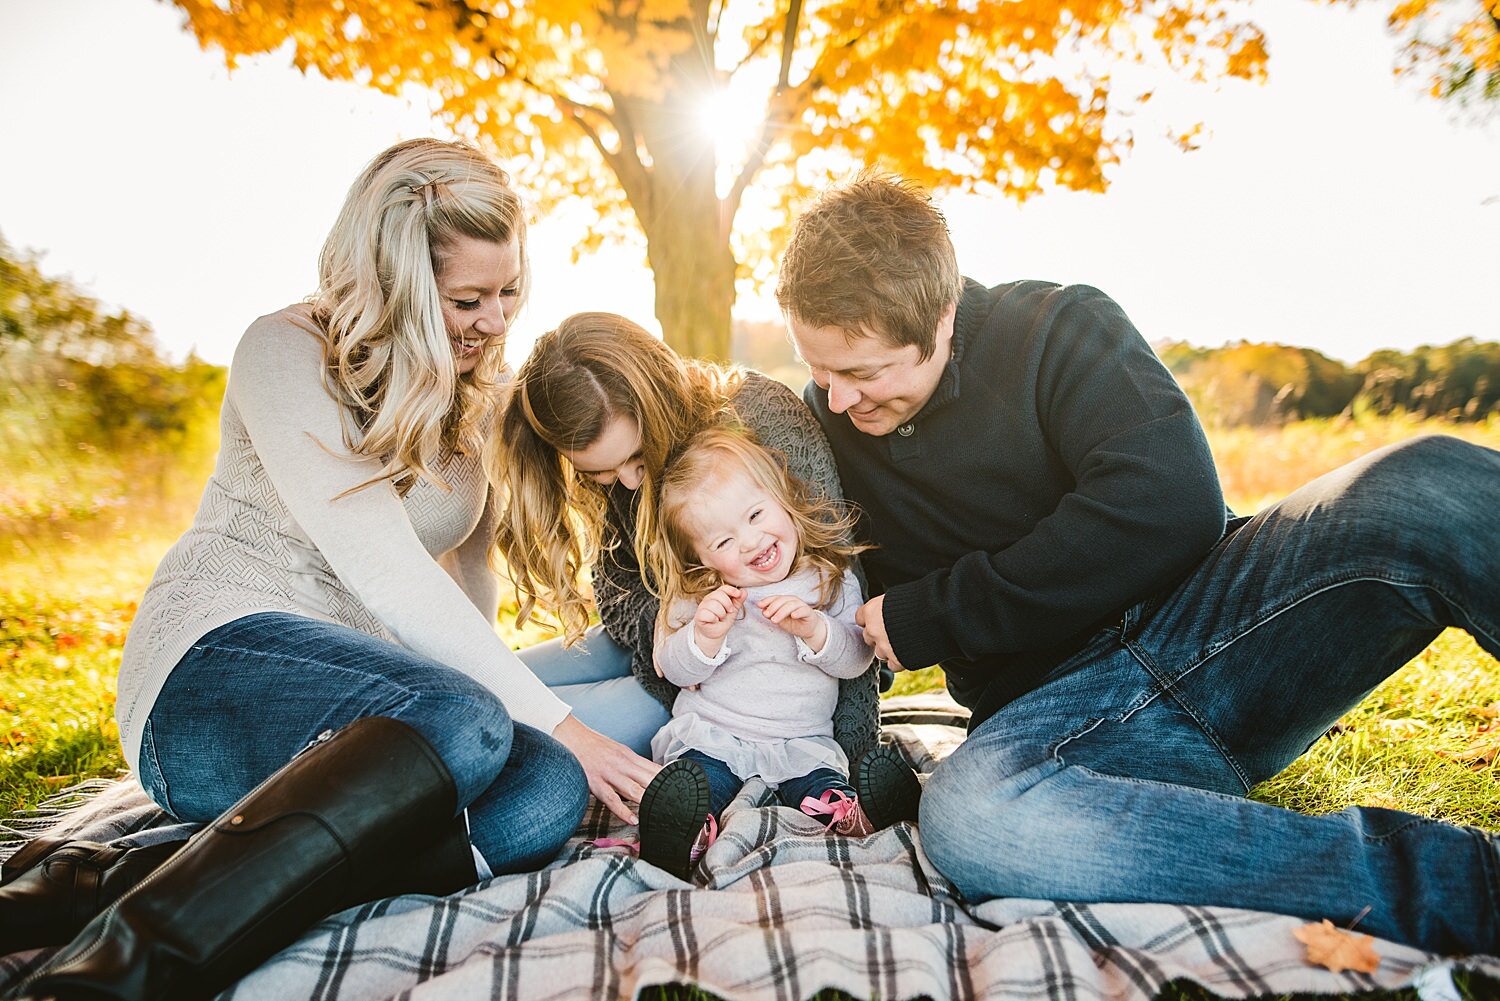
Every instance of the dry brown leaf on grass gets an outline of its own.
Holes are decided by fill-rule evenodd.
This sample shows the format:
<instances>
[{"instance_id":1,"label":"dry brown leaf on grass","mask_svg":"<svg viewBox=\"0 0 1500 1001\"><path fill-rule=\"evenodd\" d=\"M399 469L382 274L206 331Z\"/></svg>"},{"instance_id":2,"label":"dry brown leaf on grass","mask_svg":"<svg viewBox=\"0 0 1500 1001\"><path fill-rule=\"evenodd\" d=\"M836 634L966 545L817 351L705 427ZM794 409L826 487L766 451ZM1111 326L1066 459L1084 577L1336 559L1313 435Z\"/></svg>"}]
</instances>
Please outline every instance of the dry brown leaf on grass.
<instances>
[{"instance_id":1,"label":"dry brown leaf on grass","mask_svg":"<svg viewBox=\"0 0 1500 1001\"><path fill-rule=\"evenodd\" d=\"M1500 753L1500 733L1482 735L1472 741L1465 749L1455 752L1438 751L1441 756L1478 767L1490 764Z\"/></svg>"},{"instance_id":2,"label":"dry brown leaf on grass","mask_svg":"<svg viewBox=\"0 0 1500 1001\"><path fill-rule=\"evenodd\" d=\"M1293 930L1293 935L1306 946L1306 962L1324 967L1335 973L1350 970L1373 974L1381 959L1372 944L1372 936L1344 930L1336 927L1326 918L1321 923L1304 925Z\"/></svg>"}]
</instances>

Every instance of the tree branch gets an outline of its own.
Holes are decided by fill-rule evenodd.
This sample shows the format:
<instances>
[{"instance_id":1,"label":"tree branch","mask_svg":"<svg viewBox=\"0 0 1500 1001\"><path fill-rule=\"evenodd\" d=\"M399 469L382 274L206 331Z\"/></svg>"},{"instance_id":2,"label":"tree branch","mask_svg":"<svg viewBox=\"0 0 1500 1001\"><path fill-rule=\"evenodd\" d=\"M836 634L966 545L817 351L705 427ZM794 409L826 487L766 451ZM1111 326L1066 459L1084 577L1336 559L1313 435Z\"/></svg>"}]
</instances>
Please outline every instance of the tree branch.
<instances>
[{"instance_id":1,"label":"tree branch","mask_svg":"<svg viewBox=\"0 0 1500 1001\"><path fill-rule=\"evenodd\" d=\"M628 117L621 113L614 115L594 105L576 101L540 85L526 74L517 72L515 76L528 87L555 102L568 116L570 121L582 131L620 181L630 200L635 204L634 190L642 189L645 171L636 153L633 132L618 119ZM614 128L621 141L619 150L611 152L596 126L589 121L589 116L596 116Z\"/></svg>"},{"instance_id":2,"label":"tree branch","mask_svg":"<svg viewBox=\"0 0 1500 1001\"><path fill-rule=\"evenodd\" d=\"M784 26L780 70L778 76L777 91L778 95L789 86L789 74L800 18L801 0L790 0Z\"/></svg>"},{"instance_id":3,"label":"tree branch","mask_svg":"<svg viewBox=\"0 0 1500 1001\"><path fill-rule=\"evenodd\" d=\"M798 117L811 88L799 88L794 90L789 87L789 73L800 21L801 0L790 0L784 23L780 66L777 85L767 109L767 114L755 144L724 201L721 216L722 224L727 229L737 211L744 192L763 165L775 141Z\"/></svg>"},{"instance_id":4,"label":"tree branch","mask_svg":"<svg viewBox=\"0 0 1500 1001\"><path fill-rule=\"evenodd\" d=\"M732 77L757 57L770 41L773 32L767 31L760 35L750 47L745 57L741 60L727 74Z\"/></svg>"},{"instance_id":5,"label":"tree branch","mask_svg":"<svg viewBox=\"0 0 1500 1001\"><path fill-rule=\"evenodd\" d=\"M713 4L711 0L708 10L706 25L711 44L716 47L719 25L729 0L719 0L717 14L713 9Z\"/></svg>"},{"instance_id":6,"label":"tree branch","mask_svg":"<svg viewBox=\"0 0 1500 1001\"><path fill-rule=\"evenodd\" d=\"M654 207L649 169L642 163L639 153L639 135L628 101L606 87L605 92L616 111L614 125L619 135L623 168L614 168L618 179L643 228Z\"/></svg>"}]
</instances>

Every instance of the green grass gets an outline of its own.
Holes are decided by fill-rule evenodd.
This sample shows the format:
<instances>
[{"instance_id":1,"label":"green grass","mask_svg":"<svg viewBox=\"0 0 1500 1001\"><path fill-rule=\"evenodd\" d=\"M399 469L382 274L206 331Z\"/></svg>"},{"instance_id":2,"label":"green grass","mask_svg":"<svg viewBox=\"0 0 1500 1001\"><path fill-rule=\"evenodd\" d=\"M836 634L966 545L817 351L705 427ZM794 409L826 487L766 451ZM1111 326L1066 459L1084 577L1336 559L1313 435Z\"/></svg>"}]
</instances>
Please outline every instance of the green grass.
<instances>
[{"instance_id":1,"label":"green grass","mask_svg":"<svg viewBox=\"0 0 1500 1001\"><path fill-rule=\"evenodd\" d=\"M26 552L3 561L4 580L0 587L0 787L0 814L31 805L59 788L85 778L117 775L124 766L113 719L115 679L125 632L133 614L139 576L121 568L123 547L115 547L105 556L88 550L80 543L51 546L47 556Z\"/></svg>"},{"instance_id":2,"label":"green grass","mask_svg":"<svg viewBox=\"0 0 1500 1001\"><path fill-rule=\"evenodd\" d=\"M1449 630L1348 714L1306 754L1278 776L1254 789L1253 797L1308 813L1323 813L1355 805L1389 807L1466 825L1500 830L1500 720L1500 667L1463 632Z\"/></svg>"},{"instance_id":3,"label":"green grass","mask_svg":"<svg viewBox=\"0 0 1500 1001\"><path fill-rule=\"evenodd\" d=\"M23 491L18 480L0 500L0 817L26 807L83 778L119 775L123 769L113 717L114 685L124 633L156 562L190 517L196 486L192 476L155 474L144 497L120 486L141 483L140 479L90 467L100 457L83 454L58 464L53 480L44 484L33 462ZM1287 771L1253 790L1256 798L1312 814L1361 804L1389 807L1500 830L1500 666L1463 634L1451 630L1379 688ZM1321 471L1387 440L1446 427L1400 420L1374 425L1367 421L1293 426L1278 431L1210 432L1226 483L1243 485L1244 495L1229 497L1239 510L1250 511ZM941 687L940 669L898 674L891 696ZM644 996L709 1001L713 997L690 985L672 985ZM1464 998L1496 997L1494 982L1465 977L1459 989ZM1214 997L1195 985L1171 985L1161 996L1172 1001ZM1299 458L1275 481L1264 468L1268 455ZM1468 427L1466 435L1500 446L1500 425ZM534 626L505 633L514 646L536 641L547 634ZM1407 992L1379 992L1361 997L1406 998ZM825 1001L844 996L825 992Z\"/></svg>"}]
</instances>

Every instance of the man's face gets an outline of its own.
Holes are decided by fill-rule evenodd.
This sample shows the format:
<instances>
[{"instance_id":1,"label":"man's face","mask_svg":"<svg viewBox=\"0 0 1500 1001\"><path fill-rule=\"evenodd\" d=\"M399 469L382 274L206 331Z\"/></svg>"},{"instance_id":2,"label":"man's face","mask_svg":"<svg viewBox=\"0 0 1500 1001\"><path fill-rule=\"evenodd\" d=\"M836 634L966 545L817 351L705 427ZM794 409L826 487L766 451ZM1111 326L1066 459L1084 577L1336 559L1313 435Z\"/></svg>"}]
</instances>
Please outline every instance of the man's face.
<instances>
[{"instance_id":1,"label":"man's face","mask_svg":"<svg viewBox=\"0 0 1500 1001\"><path fill-rule=\"evenodd\" d=\"M858 431L875 436L885 436L911 420L934 394L951 353L955 307L950 306L939 321L935 351L924 362L916 345L894 346L874 334L851 339L841 326L812 327L788 315L789 330L799 356L809 368L816 384L828 392L829 406L833 413L845 413Z\"/></svg>"}]
</instances>

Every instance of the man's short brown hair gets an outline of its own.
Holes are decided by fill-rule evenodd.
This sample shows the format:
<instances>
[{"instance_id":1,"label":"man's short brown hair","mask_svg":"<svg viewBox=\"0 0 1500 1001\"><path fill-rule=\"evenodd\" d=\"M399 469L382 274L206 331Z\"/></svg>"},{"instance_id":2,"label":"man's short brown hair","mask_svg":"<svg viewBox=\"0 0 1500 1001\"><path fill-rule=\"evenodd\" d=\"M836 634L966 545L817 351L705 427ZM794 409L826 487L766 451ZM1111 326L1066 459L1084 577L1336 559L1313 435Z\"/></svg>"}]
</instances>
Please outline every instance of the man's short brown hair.
<instances>
[{"instance_id":1,"label":"man's short brown hair","mask_svg":"<svg viewBox=\"0 0 1500 1001\"><path fill-rule=\"evenodd\" d=\"M781 309L798 322L815 327L839 327L853 336L874 335L896 347L916 345L924 362L934 353L938 325L944 311L959 299L963 285L946 222L926 191L915 183L867 168L851 181L827 191L797 220L780 268L776 297Z\"/></svg>"}]
</instances>

